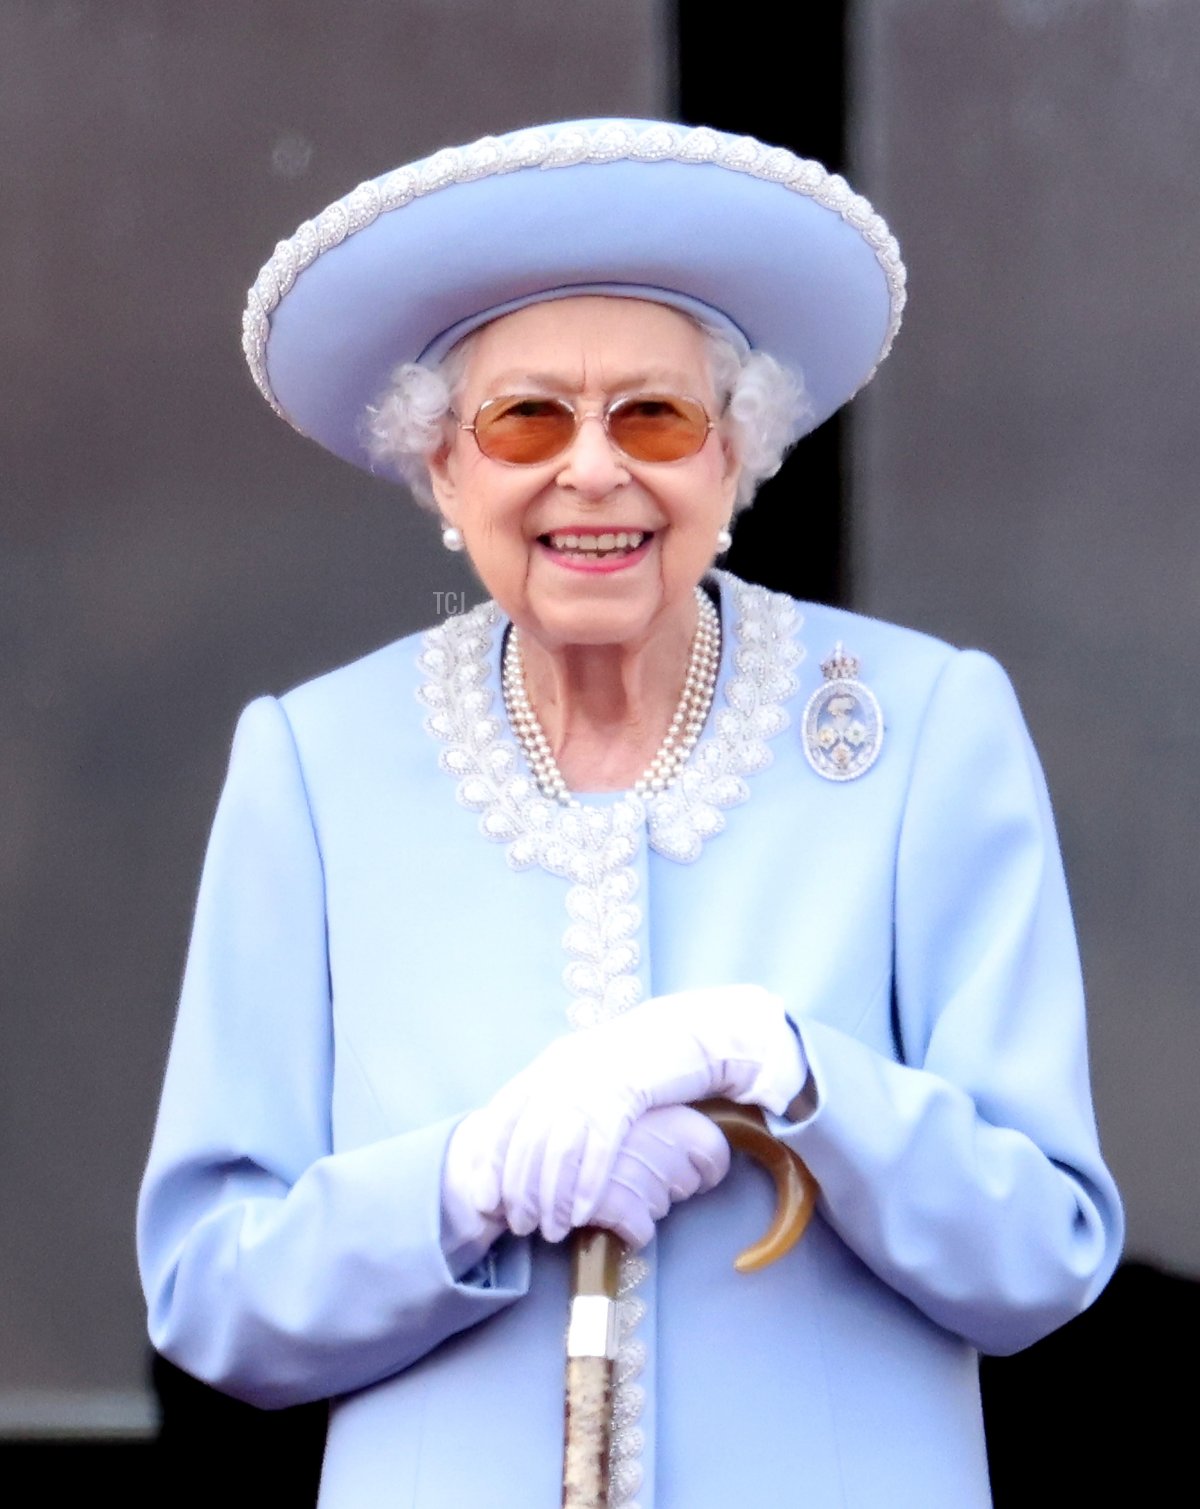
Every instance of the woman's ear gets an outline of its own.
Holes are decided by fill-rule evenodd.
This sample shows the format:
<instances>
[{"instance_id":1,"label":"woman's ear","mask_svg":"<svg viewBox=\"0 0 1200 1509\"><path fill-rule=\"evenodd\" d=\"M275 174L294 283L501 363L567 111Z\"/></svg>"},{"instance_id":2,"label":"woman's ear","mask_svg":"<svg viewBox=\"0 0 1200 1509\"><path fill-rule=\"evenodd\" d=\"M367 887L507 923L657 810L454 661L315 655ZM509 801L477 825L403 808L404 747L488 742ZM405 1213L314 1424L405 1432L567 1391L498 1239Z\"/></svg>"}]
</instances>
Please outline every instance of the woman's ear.
<instances>
[{"instance_id":1,"label":"woman's ear","mask_svg":"<svg viewBox=\"0 0 1200 1509\"><path fill-rule=\"evenodd\" d=\"M738 488L742 472L742 464L738 458L732 436L719 431L724 465L723 480L724 495L728 510L732 514L735 508Z\"/></svg>"},{"instance_id":2,"label":"woman's ear","mask_svg":"<svg viewBox=\"0 0 1200 1509\"><path fill-rule=\"evenodd\" d=\"M458 495L452 446L445 441L438 450L426 458L431 490L440 513L447 524L456 522Z\"/></svg>"}]
</instances>

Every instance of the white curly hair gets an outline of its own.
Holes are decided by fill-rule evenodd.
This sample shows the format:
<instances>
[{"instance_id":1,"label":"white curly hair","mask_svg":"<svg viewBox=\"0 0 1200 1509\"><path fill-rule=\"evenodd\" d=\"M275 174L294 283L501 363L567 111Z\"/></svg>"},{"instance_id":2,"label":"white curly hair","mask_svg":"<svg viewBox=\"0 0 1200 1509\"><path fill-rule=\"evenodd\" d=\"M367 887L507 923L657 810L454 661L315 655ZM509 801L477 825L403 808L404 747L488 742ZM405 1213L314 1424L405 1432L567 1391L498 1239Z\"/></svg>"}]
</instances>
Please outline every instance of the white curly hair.
<instances>
[{"instance_id":1,"label":"white curly hair","mask_svg":"<svg viewBox=\"0 0 1200 1509\"><path fill-rule=\"evenodd\" d=\"M723 405L735 453L742 467L735 504L737 511L750 505L760 484L778 471L789 448L808 429L813 410L801 378L764 351L742 355L726 336L697 322L706 340L714 389ZM426 460L446 441L446 423L465 376L474 336L471 332L433 368L411 362L398 366L378 399L367 408L363 429L364 441L374 468L398 476L423 506L435 509Z\"/></svg>"}]
</instances>

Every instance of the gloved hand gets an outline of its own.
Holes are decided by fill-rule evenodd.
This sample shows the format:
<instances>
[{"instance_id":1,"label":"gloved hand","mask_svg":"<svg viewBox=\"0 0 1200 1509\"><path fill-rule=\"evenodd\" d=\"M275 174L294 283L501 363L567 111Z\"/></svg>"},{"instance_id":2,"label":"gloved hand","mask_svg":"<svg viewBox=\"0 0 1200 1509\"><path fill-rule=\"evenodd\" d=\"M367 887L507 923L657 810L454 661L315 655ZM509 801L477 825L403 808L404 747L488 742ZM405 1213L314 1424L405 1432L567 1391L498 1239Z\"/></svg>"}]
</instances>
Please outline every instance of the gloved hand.
<instances>
[{"instance_id":1,"label":"gloved hand","mask_svg":"<svg viewBox=\"0 0 1200 1509\"><path fill-rule=\"evenodd\" d=\"M592 1216L591 1223L612 1230L633 1248L645 1247L653 1235L655 1225L675 1203L712 1189L729 1172L730 1148L725 1136L708 1117L688 1106L674 1105L652 1109L635 1121L617 1155L611 1177Z\"/></svg>"},{"instance_id":2,"label":"gloved hand","mask_svg":"<svg viewBox=\"0 0 1200 1509\"><path fill-rule=\"evenodd\" d=\"M445 1154L441 1190L441 1246L447 1265L456 1279L477 1263L507 1226L499 1214L480 1211L475 1202L475 1193L490 1152L490 1133L478 1111L463 1118L452 1132Z\"/></svg>"},{"instance_id":3,"label":"gloved hand","mask_svg":"<svg viewBox=\"0 0 1200 1509\"><path fill-rule=\"evenodd\" d=\"M592 1223L612 1230L633 1247L643 1247L652 1237L655 1223L665 1215L672 1204L715 1187L729 1170L730 1152L726 1138L709 1118L685 1105L651 1109L634 1123L617 1155L611 1177L592 1217ZM489 1125L484 1114L476 1111L458 1124L447 1147L442 1189L442 1243L447 1262L456 1276L473 1265L506 1227L500 1216L479 1212L472 1202L480 1168L489 1163ZM555 1225L542 1231L548 1240L560 1241L568 1232ZM523 1219L515 1229L518 1235L527 1235L535 1227Z\"/></svg>"},{"instance_id":4,"label":"gloved hand","mask_svg":"<svg viewBox=\"0 0 1200 1509\"><path fill-rule=\"evenodd\" d=\"M505 1217L510 1228L519 1235L540 1228L551 1241L593 1218L629 1128L649 1109L719 1095L782 1113L803 1085L808 1073L800 1043L786 1016L782 1000L758 986L742 985L699 989L653 999L603 1025L554 1041L473 1117L480 1118L472 1132L478 1176L470 1200L477 1210Z\"/></svg>"}]
</instances>

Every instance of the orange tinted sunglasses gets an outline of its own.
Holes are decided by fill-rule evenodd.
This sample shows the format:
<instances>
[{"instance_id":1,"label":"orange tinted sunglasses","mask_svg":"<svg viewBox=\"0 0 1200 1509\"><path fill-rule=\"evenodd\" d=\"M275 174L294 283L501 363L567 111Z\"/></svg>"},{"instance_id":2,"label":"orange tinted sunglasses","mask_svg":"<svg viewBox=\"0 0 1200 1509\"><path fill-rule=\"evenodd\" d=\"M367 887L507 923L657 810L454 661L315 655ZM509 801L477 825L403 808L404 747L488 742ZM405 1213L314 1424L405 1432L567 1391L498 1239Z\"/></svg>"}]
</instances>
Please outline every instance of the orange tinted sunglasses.
<instances>
[{"instance_id":1,"label":"orange tinted sunglasses","mask_svg":"<svg viewBox=\"0 0 1200 1509\"><path fill-rule=\"evenodd\" d=\"M462 430L473 433L481 452L490 459L510 465L536 465L555 459L569 448L586 413L581 413L565 398L544 395L514 394L489 399L480 405L472 422L459 424ZM715 425L698 399L666 393L650 393L620 397L608 403L599 415L609 441L624 455L635 462L673 462L697 455Z\"/></svg>"}]
</instances>

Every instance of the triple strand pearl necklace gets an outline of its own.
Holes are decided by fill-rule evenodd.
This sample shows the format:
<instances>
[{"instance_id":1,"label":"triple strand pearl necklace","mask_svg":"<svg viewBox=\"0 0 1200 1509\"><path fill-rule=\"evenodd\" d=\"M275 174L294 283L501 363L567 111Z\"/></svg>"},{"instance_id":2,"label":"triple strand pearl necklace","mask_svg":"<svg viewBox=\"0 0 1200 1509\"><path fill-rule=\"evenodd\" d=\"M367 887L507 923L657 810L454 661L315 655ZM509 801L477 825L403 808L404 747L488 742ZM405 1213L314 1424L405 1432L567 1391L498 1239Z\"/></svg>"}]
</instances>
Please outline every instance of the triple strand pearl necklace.
<instances>
[{"instance_id":1,"label":"triple strand pearl necklace","mask_svg":"<svg viewBox=\"0 0 1200 1509\"><path fill-rule=\"evenodd\" d=\"M635 783L632 791L643 798L667 789L677 778L699 738L712 705L719 665L721 637L719 615L705 591L699 586L695 589L698 613L682 694L665 738L644 773ZM581 806L571 794L527 694L518 629L511 626L505 648L502 673L503 695L508 718L542 795L567 807Z\"/></svg>"}]
</instances>

